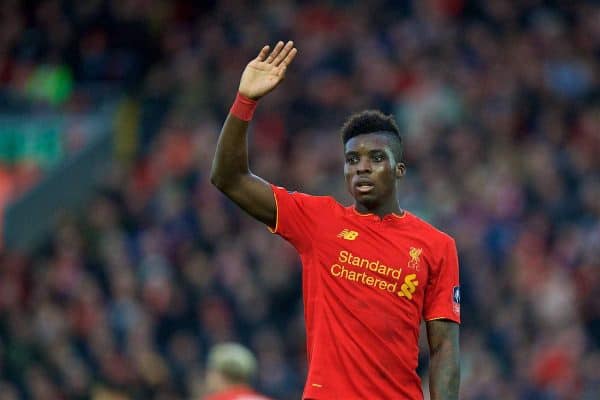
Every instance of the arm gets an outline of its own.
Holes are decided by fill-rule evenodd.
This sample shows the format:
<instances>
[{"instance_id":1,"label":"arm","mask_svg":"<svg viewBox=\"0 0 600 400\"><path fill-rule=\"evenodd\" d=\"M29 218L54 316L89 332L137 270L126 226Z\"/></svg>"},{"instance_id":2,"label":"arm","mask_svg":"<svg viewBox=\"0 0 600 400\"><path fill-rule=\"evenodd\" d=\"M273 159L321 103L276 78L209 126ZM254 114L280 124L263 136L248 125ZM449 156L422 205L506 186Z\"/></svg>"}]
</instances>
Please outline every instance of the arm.
<instances>
[{"instance_id":1,"label":"arm","mask_svg":"<svg viewBox=\"0 0 600 400\"><path fill-rule=\"evenodd\" d=\"M459 325L453 321L440 319L428 321L426 324L430 353L430 388L431 400L458 400L460 375L459 366Z\"/></svg>"},{"instance_id":2,"label":"arm","mask_svg":"<svg viewBox=\"0 0 600 400\"><path fill-rule=\"evenodd\" d=\"M228 197L249 214L269 226L274 227L276 222L276 203L269 183L257 176L251 173L248 163L247 144L247 134L248 122L240 119L230 113L224 124L219 137L211 171L211 182ZM280 41L269 55L269 46L264 46L257 57L248 64L242 75L239 88L240 94L256 101L272 90L283 80L287 66L293 59L297 52L291 41L285 45Z\"/></svg>"}]
</instances>

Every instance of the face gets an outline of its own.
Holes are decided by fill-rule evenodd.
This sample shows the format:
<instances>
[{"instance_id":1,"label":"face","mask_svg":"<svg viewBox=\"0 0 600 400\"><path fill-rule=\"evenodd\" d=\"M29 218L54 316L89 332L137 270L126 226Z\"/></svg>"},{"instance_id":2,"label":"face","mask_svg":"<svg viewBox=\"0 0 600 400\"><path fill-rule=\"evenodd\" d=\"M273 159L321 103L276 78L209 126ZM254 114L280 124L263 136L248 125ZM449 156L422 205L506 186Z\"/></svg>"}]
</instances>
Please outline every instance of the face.
<instances>
[{"instance_id":1,"label":"face","mask_svg":"<svg viewBox=\"0 0 600 400\"><path fill-rule=\"evenodd\" d=\"M212 369L208 369L206 373L205 384L205 390L209 393L211 393L219 391L226 387L227 383L226 382L220 373Z\"/></svg>"},{"instance_id":2,"label":"face","mask_svg":"<svg viewBox=\"0 0 600 400\"><path fill-rule=\"evenodd\" d=\"M367 210L373 210L397 203L396 196L396 181L405 174L405 166L400 162L396 162L392 149L392 138L384 134L363 134L352 138L345 144L345 163L344 172L347 189L358 205Z\"/></svg>"}]
</instances>

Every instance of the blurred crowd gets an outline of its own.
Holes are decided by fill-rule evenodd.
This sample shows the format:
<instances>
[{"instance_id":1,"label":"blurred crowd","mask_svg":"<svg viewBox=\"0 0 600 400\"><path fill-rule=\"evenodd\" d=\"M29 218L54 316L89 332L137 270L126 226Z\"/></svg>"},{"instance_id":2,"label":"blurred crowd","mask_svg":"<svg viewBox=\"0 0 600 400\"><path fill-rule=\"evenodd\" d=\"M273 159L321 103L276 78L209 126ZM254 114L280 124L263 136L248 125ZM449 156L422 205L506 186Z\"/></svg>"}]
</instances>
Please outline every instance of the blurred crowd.
<instances>
[{"instance_id":1,"label":"blurred crowd","mask_svg":"<svg viewBox=\"0 0 600 400\"><path fill-rule=\"evenodd\" d=\"M183 1L153 0L27 1L5 0L0 7L0 78L3 102L32 93L28 85L37 69L58 70L73 81L72 95L32 98L58 110L94 108L89 93L77 88L116 86L126 99L115 126L121 156L83 215L67 215L36 254L3 253L0 259L0 399L201 399L207 349L223 341L238 341L253 349L260 365L255 387L276 399L299 399L306 370L300 263L293 248L239 211L210 185L208 177L218 132L235 94L242 70L264 44L292 38L299 52L282 86L261 101L251 129L251 169L273 183L313 194L331 194L348 205L342 182L343 155L338 130L349 113L372 107L395 115L404 132L407 175L402 184L403 206L455 237L459 251L463 297L461 400L588 400L600 397L600 12L596 1L490 0L364 1ZM427 376L427 346L423 340L419 374Z\"/></svg>"}]
</instances>

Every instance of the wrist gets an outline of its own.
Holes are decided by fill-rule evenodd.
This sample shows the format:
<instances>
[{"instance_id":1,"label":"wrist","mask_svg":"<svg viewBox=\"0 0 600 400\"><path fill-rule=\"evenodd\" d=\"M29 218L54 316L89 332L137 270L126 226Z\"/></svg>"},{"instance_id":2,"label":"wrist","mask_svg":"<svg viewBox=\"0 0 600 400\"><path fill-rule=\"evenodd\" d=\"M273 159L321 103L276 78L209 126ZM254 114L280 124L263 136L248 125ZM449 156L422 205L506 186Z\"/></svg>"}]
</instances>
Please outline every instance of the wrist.
<instances>
[{"instance_id":1,"label":"wrist","mask_svg":"<svg viewBox=\"0 0 600 400\"><path fill-rule=\"evenodd\" d=\"M252 120L254 112L257 106L258 101L250 98L238 92L234 101L230 109L230 114L244 121L248 121Z\"/></svg>"}]
</instances>

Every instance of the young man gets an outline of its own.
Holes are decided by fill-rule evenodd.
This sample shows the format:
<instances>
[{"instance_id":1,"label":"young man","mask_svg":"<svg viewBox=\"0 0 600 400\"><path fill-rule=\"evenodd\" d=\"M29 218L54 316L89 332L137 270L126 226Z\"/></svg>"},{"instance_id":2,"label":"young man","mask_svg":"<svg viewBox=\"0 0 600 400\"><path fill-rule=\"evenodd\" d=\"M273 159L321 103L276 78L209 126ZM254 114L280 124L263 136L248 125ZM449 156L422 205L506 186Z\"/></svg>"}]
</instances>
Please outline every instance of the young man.
<instances>
[{"instance_id":1,"label":"young man","mask_svg":"<svg viewBox=\"0 0 600 400\"><path fill-rule=\"evenodd\" d=\"M253 377L256 373L256 360L252 353L246 348L236 343L223 343L215 346L209 351L206 370L206 379L205 384L208 395L202 400L269 400L269 399L257 393L251 388L250 383Z\"/></svg>"},{"instance_id":2,"label":"young man","mask_svg":"<svg viewBox=\"0 0 600 400\"><path fill-rule=\"evenodd\" d=\"M303 265L303 287L309 368L303 399L422 399L421 381L415 371L418 363L418 337L421 318L425 318L430 352L430 391L432 400L458 399L459 375L458 324L460 320L457 255L453 239L400 208L397 193L399 182L405 173L399 131L393 119L369 110L351 117L342 129L345 157L344 173L347 189L354 198L354 206L344 207L331 198L292 192L270 184L250 172L248 165L246 131L257 101L280 83L297 52L292 43L279 42L272 51L266 45L243 72L237 97L221 131L212 168L211 181L236 204L294 245L301 257Z\"/></svg>"}]
</instances>

